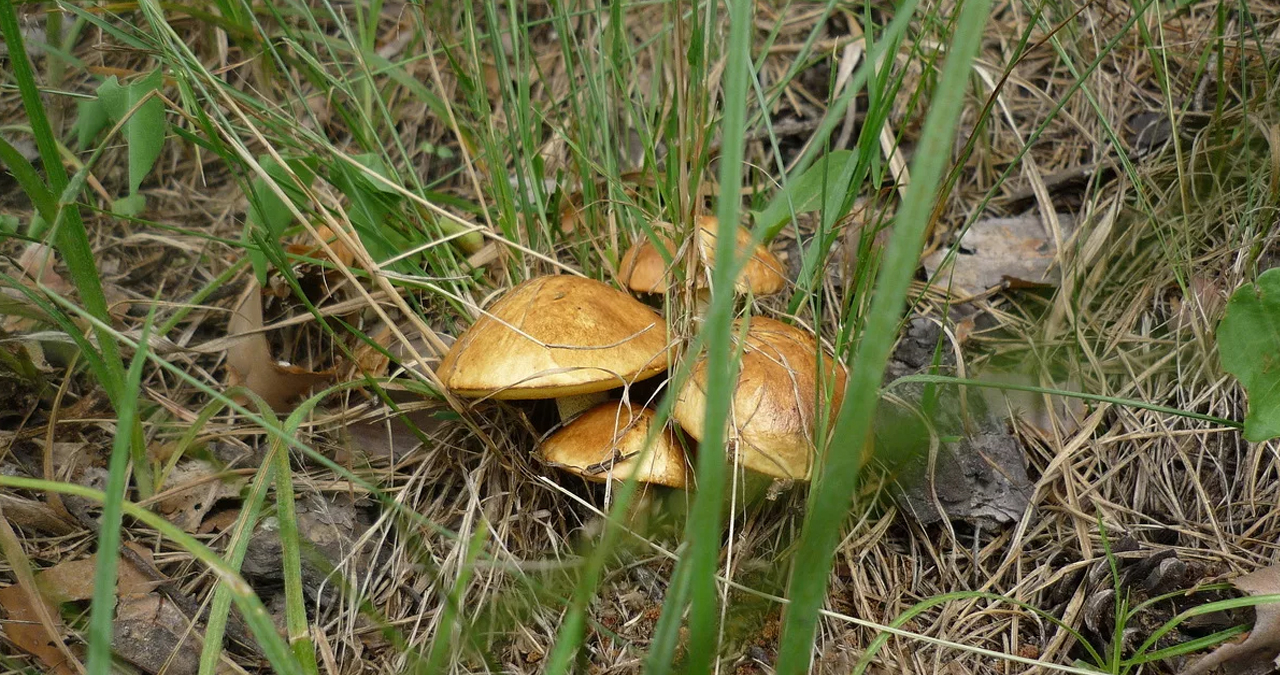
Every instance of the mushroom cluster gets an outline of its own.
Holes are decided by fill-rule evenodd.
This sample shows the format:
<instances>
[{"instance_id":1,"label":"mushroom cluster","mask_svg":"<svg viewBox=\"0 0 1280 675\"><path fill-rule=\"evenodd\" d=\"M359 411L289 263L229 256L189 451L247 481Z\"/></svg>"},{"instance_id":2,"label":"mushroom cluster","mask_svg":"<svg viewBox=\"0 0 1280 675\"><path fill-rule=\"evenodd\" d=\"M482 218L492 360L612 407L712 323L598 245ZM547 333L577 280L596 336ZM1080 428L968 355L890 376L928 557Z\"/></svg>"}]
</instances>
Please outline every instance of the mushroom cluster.
<instances>
[{"instance_id":1,"label":"mushroom cluster","mask_svg":"<svg viewBox=\"0 0 1280 675\"><path fill-rule=\"evenodd\" d=\"M654 410L622 400L610 400L608 393L667 371L675 351L663 318L653 309L624 292L592 279L566 275L537 277L518 285L495 302L454 344L437 368L441 382L460 397L506 399L556 399L561 426L541 443L537 453L542 462L592 481L629 480L683 490L688 485L690 463L672 426L654 429ZM823 408L839 409L847 374L842 363L820 348L814 335L779 321L759 316L738 320L734 334L741 360L725 437L736 463L751 472L782 481L808 481L812 470L817 420ZM662 236L636 244L623 257L619 281L637 293L662 294L673 288L672 262L680 257L674 241ZM705 436L706 355L695 354L692 375L678 393L671 421L697 442ZM780 292L785 286L782 263L760 244L735 282L735 293L760 296ZM714 217L698 218L695 240L704 267L712 264L718 225ZM743 255L752 238L746 229L737 228L738 254ZM707 298L708 284L702 277L694 281L702 309Z\"/></svg>"}]
</instances>

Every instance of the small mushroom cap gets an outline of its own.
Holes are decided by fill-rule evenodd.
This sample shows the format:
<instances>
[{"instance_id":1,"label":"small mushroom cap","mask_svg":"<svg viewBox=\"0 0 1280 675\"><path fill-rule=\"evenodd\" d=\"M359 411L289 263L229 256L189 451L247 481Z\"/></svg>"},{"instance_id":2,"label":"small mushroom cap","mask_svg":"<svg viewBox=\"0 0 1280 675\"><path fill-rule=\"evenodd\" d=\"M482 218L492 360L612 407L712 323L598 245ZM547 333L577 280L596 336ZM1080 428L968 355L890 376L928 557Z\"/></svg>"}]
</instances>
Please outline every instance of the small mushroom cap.
<instances>
[{"instance_id":1,"label":"small mushroom cap","mask_svg":"<svg viewBox=\"0 0 1280 675\"><path fill-rule=\"evenodd\" d=\"M814 439L818 398L817 381L818 373L816 340L803 330L771 319L751 317L742 352L741 367L732 397L727 439L736 452L737 460L747 469L783 479L809 480L815 449ZM701 440L705 433L704 422L706 406L706 363L704 355L695 365L691 376L677 398L673 418L693 438ZM831 387L830 416L841 406L847 375L845 367L824 351L823 367L826 372L822 385Z\"/></svg>"},{"instance_id":2,"label":"small mushroom cap","mask_svg":"<svg viewBox=\"0 0 1280 675\"><path fill-rule=\"evenodd\" d=\"M518 285L494 303L453 345L436 370L443 384L459 396L505 399L547 399L601 392L647 378L666 370L670 356L666 324L655 311L621 291L591 279L568 275L537 277Z\"/></svg>"},{"instance_id":3,"label":"small mushroom cap","mask_svg":"<svg viewBox=\"0 0 1280 675\"><path fill-rule=\"evenodd\" d=\"M670 258L679 251L673 241L664 235L657 235L657 242L646 240L633 245L624 256L620 266L620 279L631 290L644 293L666 293L670 284L670 276L667 263L657 246L661 246ZM752 256L735 282L735 292L742 294L753 293L759 296L774 294L784 289L786 282L785 267L763 244L757 244ZM698 226L697 234L702 262L709 267L714 260L717 237L718 220L711 216L698 216L696 220ZM737 255L742 256L751 242L751 231L739 226L736 230ZM700 279L697 286L704 287L706 282Z\"/></svg>"},{"instance_id":4,"label":"small mushroom cap","mask_svg":"<svg viewBox=\"0 0 1280 675\"><path fill-rule=\"evenodd\" d=\"M574 419L544 441L539 449L539 455L544 463L596 482L604 482L610 478L621 481L635 476L639 482L659 484L684 490L687 483L686 461L682 448L670 428L665 428L655 436L652 449L642 457L655 412L648 408L627 406L616 401L610 401L595 406Z\"/></svg>"}]
</instances>

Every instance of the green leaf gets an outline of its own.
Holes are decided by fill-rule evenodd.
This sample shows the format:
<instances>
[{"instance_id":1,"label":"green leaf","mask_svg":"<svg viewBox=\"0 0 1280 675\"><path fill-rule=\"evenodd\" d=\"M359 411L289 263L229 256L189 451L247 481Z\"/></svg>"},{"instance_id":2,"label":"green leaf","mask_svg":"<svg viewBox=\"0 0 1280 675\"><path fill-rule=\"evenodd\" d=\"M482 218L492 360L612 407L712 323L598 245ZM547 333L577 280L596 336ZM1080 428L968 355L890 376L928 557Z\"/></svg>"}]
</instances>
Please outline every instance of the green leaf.
<instances>
[{"instance_id":1,"label":"green leaf","mask_svg":"<svg viewBox=\"0 0 1280 675\"><path fill-rule=\"evenodd\" d=\"M73 127L76 137L77 147L82 149L86 147L109 122L107 107L100 98L80 100L77 104L77 117Z\"/></svg>"},{"instance_id":2,"label":"green leaf","mask_svg":"<svg viewBox=\"0 0 1280 675\"><path fill-rule=\"evenodd\" d=\"M349 200L348 216L365 247L377 262L391 257L404 248L395 244L393 240L405 243L394 231L386 226L386 221L400 200L398 194L368 178L361 169L346 163L339 163L335 167L330 180ZM385 166L377 156L365 154L354 157L357 161L382 176L390 178Z\"/></svg>"},{"instance_id":3,"label":"green leaf","mask_svg":"<svg viewBox=\"0 0 1280 675\"><path fill-rule=\"evenodd\" d=\"M157 70L128 86L128 107L133 111L123 129L128 148L129 195L136 194L142 182L152 169L162 150L166 133L165 112L163 103L158 96L146 97L159 88L162 80L161 70Z\"/></svg>"},{"instance_id":4,"label":"green leaf","mask_svg":"<svg viewBox=\"0 0 1280 675\"><path fill-rule=\"evenodd\" d=\"M250 206L248 217L250 223L261 227L277 241L282 237L285 230L293 221L293 214L285 203L269 188L265 179L258 177L251 182ZM259 163L271 178L291 200L297 203L304 201L303 188L311 184L315 176L312 159L285 159L286 166L304 183L300 185L291 178L286 170L270 156L265 155L258 158Z\"/></svg>"},{"instance_id":5,"label":"green leaf","mask_svg":"<svg viewBox=\"0 0 1280 675\"><path fill-rule=\"evenodd\" d=\"M1248 393L1248 409L1244 423L1244 438L1251 442L1261 442L1280 436L1280 269L1271 269L1259 276L1255 284L1245 285L1233 294L1217 332L1222 367L1236 377Z\"/></svg>"},{"instance_id":6,"label":"green leaf","mask_svg":"<svg viewBox=\"0 0 1280 675\"><path fill-rule=\"evenodd\" d=\"M111 213L124 217L136 217L142 214L146 206L146 202L145 195L136 193L136 192L126 197L121 198L112 202L111 207Z\"/></svg>"},{"instance_id":7,"label":"green leaf","mask_svg":"<svg viewBox=\"0 0 1280 675\"><path fill-rule=\"evenodd\" d=\"M829 153L809 167L800 177L789 182L787 186L777 194L763 210L754 213L756 225L764 228L766 232L773 233L784 223L792 217L792 205L796 215L821 209L823 195L844 194L847 190L853 167L857 160L857 154L850 150L837 150Z\"/></svg>"},{"instance_id":8,"label":"green leaf","mask_svg":"<svg viewBox=\"0 0 1280 675\"><path fill-rule=\"evenodd\" d=\"M16 148L0 137L0 165L7 169L37 209L37 215L47 219L52 219L56 217L57 204L55 197L44 182L32 164Z\"/></svg>"},{"instance_id":9,"label":"green leaf","mask_svg":"<svg viewBox=\"0 0 1280 675\"><path fill-rule=\"evenodd\" d=\"M260 247L265 245L279 248L286 228L293 222L294 217L288 206L268 185L267 180L259 176L251 180L248 196L249 204L248 217L242 241L253 246L246 246L256 277L264 283L271 258ZM314 158L287 158L284 163L303 184L299 185L279 162L269 155L259 156L258 161L273 183L279 186L286 196L296 204L305 202L304 187L313 183L317 163ZM276 251L277 258L283 258L283 251Z\"/></svg>"},{"instance_id":10,"label":"green leaf","mask_svg":"<svg viewBox=\"0 0 1280 675\"><path fill-rule=\"evenodd\" d=\"M128 93L126 88L120 84L116 76L111 76L98 87L97 94L104 107L106 113L109 119L117 121L123 118L128 109Z\"/></svg>"}]
</instances>

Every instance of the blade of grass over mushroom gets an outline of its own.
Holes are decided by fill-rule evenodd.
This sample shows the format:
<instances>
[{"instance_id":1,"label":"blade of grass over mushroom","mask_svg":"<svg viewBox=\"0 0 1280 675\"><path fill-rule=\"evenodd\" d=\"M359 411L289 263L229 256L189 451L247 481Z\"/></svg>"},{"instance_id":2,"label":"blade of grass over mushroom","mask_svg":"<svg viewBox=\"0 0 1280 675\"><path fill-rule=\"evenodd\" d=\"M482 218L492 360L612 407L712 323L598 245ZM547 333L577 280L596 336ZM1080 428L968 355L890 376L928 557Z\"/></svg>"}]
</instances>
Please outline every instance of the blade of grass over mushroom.
<instances>
[{"instance_id":1,"label":"blade of grass over mushroom","mask_svg":"<svg viewBox=\"0 0 1280 675\"><path fill-rule=\"evenodd\" d=\"M689 548L677 565L677 577L688 565L689 643L701 647L689 650L684 666L686 673L708 673L718 654L720 599L716 578L721 539L721 513L724 491L726 457L724 420L728 419L735 368L730 341L734 294L736 234L740 204L737 198L742 184L746 109L750 91L751 45L753 4L747 0L729 2L729 38L725 56L724 95L719 183L722 197L718 209L719 228L716 244L711 303L703 330L706 337L707 398L704 435L697 458L697 494L694 499L687 528ZM684 597L666 601L660 621L672 621L684 613ZM654 652L659 658L648 662L652 672L664 672L669 666L669 656L655 644Z\"/></svg>"},{"instance_id":2,"label":"blade of grass over mushroom","mask_svg":"<svg viewBox=\"0 0 1280 675\"><path fill-rule=\"evenodd\" d=\"M863 441L867 436L878 401L879 383L890 353L910 281L918 259L935 192L942 177L964 98L969 67L980 43L990 4L989 0L971 0L962 6L912 166L912 182L905 197L878 278L874 297L830 443L822 451L795 560L804 562L793 566L789 591L791 601L784 618L777 668L779 675L798 675L809 670L818 615L826 591L832 558L850 498L856 484Z\"/></svg>"}]
</instances>

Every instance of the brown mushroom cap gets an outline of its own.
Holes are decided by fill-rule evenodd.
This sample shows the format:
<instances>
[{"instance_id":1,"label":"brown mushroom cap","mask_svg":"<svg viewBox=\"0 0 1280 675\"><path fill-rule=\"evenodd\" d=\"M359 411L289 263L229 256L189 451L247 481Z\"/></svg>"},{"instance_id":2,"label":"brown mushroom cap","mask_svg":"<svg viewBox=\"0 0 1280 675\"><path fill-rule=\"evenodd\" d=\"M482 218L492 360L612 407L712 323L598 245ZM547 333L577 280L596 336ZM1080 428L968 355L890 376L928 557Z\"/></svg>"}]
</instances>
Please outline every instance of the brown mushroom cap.
<instances>
[{"instance_id":1,"label":"brown mushroom cap","mask_svg":"<svg viewBox=\"0 0 1280 675\"><path fill-rule=\"evenodd\" d=\"M630 290L646 293L665 293L669 287L668 265L653 241L646 240L633 245L625 254L620 266L620 279ZM742 294L751 293L762 296L780 292L786 285L785 267L763 244L755 246L752 256L735 282L735 292ZM718 219L712 216L698 216L696 220L698 226L697 233L702 261L709 267L714 260L717 237ZM737 255L742 256L751 242L751 231L739 226L736 231ZM672 240L665 236L657 235L657 241L671 258L677 253L677 248ZM706 282L699 280L698 287L704 287Z\"/></svg>"},{"instance_id":2,"label":"brown mushroom cap","mask_svg":"<svg viewBox=\"0 0 1280 675\"><path fill-rule=\"evenodd\" d=\"M732 398L727 440L735 449L738 461L747 469L783 479L808 480L812 469L817 405L817 343L813 337L800 329L769 318L751 317L742 352L741 367ZM706 363L704 355L695 365L691 376L677 398L673 418L693 438L701 440L705 434L704 422L706 403ZM824 351L823 366L826 371L823 384L832 387L831 414L838 410L842 401L847 374L844 366Z\"/></svg>"},{"instance_id":3,"label":"brown mushroom cap","mask_svg":"<svg viewBox=\"0 0 1280 675\"><path fill-rule=\"evenodd\" d=\"M621 481L634 476L639 482L659 484L680 489L686 488L686 467L684 454L671 429L665 428L655 436L653 446L646 457L640 457L655 414L650 408L622 405L617 401L609 401L596 406L577 417L544 441L539 449L539 457L546 463L592 481L603 482L610 478Z\"/></svg>"},{"instance_id":4,"label":"brown mushroom cap","mask_svg":"<svg viewBox=\"0 0 1280 675\"><path fill-rule=\"evenodd\" d=\"M655 311L621 291L591 279L568 275L538 277L520 284L503 296L453 344L436 371L443 384L460 396L505 399L533 399L556 398L604 391L652 376L668 368L669 348L665 322Z\"/></svg>"}]
</instances>

